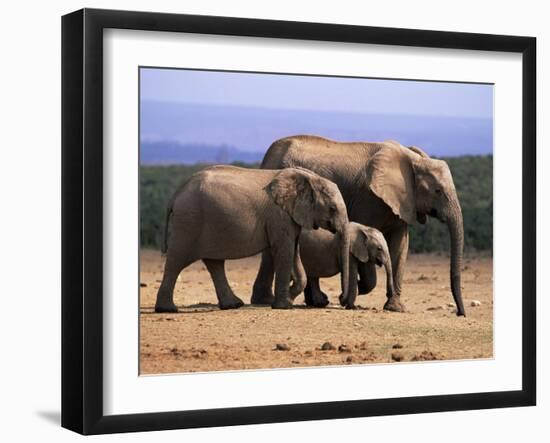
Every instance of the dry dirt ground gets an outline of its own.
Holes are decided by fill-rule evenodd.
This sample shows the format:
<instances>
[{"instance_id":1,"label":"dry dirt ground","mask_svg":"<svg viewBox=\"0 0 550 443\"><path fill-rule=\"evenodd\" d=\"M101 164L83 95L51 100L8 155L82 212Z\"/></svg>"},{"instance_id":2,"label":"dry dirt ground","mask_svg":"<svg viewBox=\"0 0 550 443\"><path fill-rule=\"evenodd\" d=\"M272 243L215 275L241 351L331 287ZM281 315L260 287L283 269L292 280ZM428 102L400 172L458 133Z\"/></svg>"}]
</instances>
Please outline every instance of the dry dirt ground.
<instances>
[{"instance_id":1,"label":"dry dirt ground","mask_svg":"<svg viewBox=\"0 0 550 443\"><path fill-rule=\"evenodd\" d=\"M226 262L228 278L235 293L247 304L238 310L219 311L212 281L202 262L196 262L181 273L175 289L175 302L181 312L174 314L154 314L155 297L161 280L164 260L157 251L141 250L140 338L140 374L149 374L333 365L402 362L425 360L491 358L493 353L493 322L492 259L480 257L465 259L462 281L467 317L455 317L448 277L448 258L429 255L412 255L408 260L402 297L408 313L394 313L381 310L385 300L385 278L382 270L378 271L378 286L371 294L358 296L356 303L360 308L351 312L340 307L337 298L340 292L338 277L321 280L322 289L329 295L331 304L323 309L305 308L302 294L296 299L294 310L279 310L249 305L251 289L259 264L259 256Z\"/></svg>"}]
</instances>

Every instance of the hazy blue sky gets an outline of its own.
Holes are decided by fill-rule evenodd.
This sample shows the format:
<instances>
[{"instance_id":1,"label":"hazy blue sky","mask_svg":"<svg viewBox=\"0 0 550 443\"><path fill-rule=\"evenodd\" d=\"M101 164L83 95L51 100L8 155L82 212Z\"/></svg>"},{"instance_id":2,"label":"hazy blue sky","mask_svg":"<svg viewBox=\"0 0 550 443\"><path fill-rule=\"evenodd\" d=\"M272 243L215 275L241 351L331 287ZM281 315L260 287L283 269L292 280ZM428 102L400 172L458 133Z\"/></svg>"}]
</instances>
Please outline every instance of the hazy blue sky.
<instances>
[{"instance_id":1,"label":"hazy blue sky","mask_svg":"<svg viewBox=\"0 0 550 443\"><path fill-rule=\"evenodd\" d=\"M435 82L405 81L332 77L320 77L289 75L237 73L167 69L141 69L141 99L145 101L155 101L203 104L257 106L268 108L369 113L382 113L492 118L493 106L492 85Z\"/></svg>"},{"instance_id":2,"label":"hazy blue sky","mask_svg":"<svg viewBox=\"0 0 550 443\"><path fill-rule=\"evenodd\" d=\"M217 151L223 146L256 154L259 159L271 143L279 138L299 134L312 134L342 141L378 141L393 139L405 144L423 147L430 155L447 156L488 154L493 152L493 85L334 77L327 77L146 68L142 68L140 80L140 138L143 149L147 149L149 162L165 161L173 155L183 158L194 149L199 159L209 147Z\"/></svg>"}]
</instances>

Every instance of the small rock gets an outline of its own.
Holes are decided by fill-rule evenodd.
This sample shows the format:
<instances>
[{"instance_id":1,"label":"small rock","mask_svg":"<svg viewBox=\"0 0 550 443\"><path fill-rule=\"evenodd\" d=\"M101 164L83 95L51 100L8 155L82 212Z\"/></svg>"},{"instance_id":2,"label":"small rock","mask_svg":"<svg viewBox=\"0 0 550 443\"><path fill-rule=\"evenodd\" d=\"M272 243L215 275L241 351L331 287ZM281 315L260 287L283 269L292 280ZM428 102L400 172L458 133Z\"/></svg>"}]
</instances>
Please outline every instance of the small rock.
<instances>
[{"instance_id":1,"label":"small rock","mask_svg":"<svg viewBox=\"0 0 550 443\"><path fill-rule=\"evenodd\" d=\"M402 353L398 352L395 352L391 354L392 361L399 362L403 361L404 357Z\"/></svg>"},{"instance_id":2,"label":"small rock","mask_svg":"<svg viewBox=\"0 0 550 443\"><path fill-rule=\"evenodd\" d=\"M351 355L347 357L346 360L347 363L351 363L353 361L353 357Z\"/></svg>"},{"instance_id":3,"label":"small rock","mask_svg":"<svg viewBox=\"0 0 550 443\"><path fill-rule=\"evenodd\" d=\"M366 341L364 341L356 347L358 347L358 349L363 350L367 350L368 345Z\"/></svg>"},{"instance_id":4,"label":"small rock","mask_svg":"<svg viewBox=\"0 0 550 443\"><path fill-rule=\"evenodd\" d=\"M420 281L429 280L429 276L428 278L425 274L421 274L418 278L417 280Z\"/></svg>"},{"instance_id":5,"label":"small rock","mask_svg":"<svg viewBox=\"0 0 550 443\"><path fill-rule=\"evenodd\" d=\"M304 352L304 355L309 357L310 356L314 355L313 354L312 351L308 350Z\"/></svg>"},{"instance_id":6,"label":"small rock","mask_svg":"<svg viewBox=\"0 0 550 443\"><path fill-rule=\"evenodd\" d=\"M447 307L451 308L455 308L456 307L454 303L447 303Z\"/></svg>"},{"instance_id":7,"label":"small rock","mask_svg":"<svg viewBox=\"0 0 550 443\"><path fill-rule=\"evenodd\" d=\"M392 347L394 349L402 349L403 347L403 345L399 343L395 343Z\"/></svg>"},{"instance_id":8,"label":"small rock","mask_svg":"<svg viewBox=\"0 0 550 443\"><path fill-rule=\"evenodd\" d=\"M343 344L338 347L338 351L342 353L347 353L351 352L351 350L347 345Z\"/></svg>"},{"instance_id":9,"label":"small rock","mask_svg":"<svg viewBox=\"0 0 550 443\"><path fill-rule=\"evenodd\" d=\"M470 304L470 306L475 307L481 306L481 302L477 300L472 300Z\"/></svg>"},{"instance_id":10,"label":"small rock","mask_svg":"<svg viewBox=\"0 0 550 443\"><path fill-rule=\"evenodd\" d=\"M331 345L333 344L329 342L325 342L321 347L321 350L324 351L328 351L336 349L334 345Z\"/></svg>"},{"instance_id":11,"label":"small rock","mask_svg":"<svg viewBox=\"0 0 550 443\"><path fill-rule=\"evenodd\" d=\"M355 327L360 327L361 326L358 322L354 322L353 325Z\"/></svg>"},{"instance_id":12,"label":"small rock","mask_svg":"<svg viewBox=\"0 0 550 443\"><path fill-rule=\"evenodd\" d=\"M296 360L292 360L291 363L294 364L300 364L300 361Z\"/></svg>"},{"instance_id":13,"label":"small rock","mask_svg":"<svg viewBox=\"0 0 550 443\"><path fill-rule=\"evenodd\" d=\"M444 306L439 305L440 306L434 306L427 308L427 312L428 311L442 310Z\"/></svg>"},{"instance_id":14,"label":"small rock","mask_svg":"<svg viewBox=\"0 0 550 443\"><path fill-rule=\"evenodd\" d=\"M438 358L433 352L429 351L423 351L421 354L413 356L410 361L427 361L438 360Z\"/></svg>"},{"instance_id":15,"label":"small rock","mask_svg":"<svg viewBox=\"0 0 550 443\"><path fill-rule=\"evenodd\" d=\"M275 347L275 350L280 351L289 351L290 349L290 347L286 344L277 343Z\"/></svg>"},{"instance_id":16,"label":"small rock","mask_svg":"<svg viewBox=\"0 0 550 443\"><path fill-rule=\"evenodd\" d=\"M140 283L140 287L147 287L147 284L145 283Z\"/></svg>"}]
</instances>

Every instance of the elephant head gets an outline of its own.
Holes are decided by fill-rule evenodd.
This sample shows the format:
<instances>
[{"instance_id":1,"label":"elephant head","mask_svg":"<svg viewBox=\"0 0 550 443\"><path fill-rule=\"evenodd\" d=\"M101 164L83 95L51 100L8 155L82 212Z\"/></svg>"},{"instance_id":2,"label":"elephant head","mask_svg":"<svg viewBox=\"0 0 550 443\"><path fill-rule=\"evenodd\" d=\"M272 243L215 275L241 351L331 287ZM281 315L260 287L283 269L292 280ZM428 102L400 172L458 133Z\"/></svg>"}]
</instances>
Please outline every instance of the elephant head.
<instances>
[{"instance_id":1,"label":"elephant head","mask_svg":"<svg viewBox=\"0 0 550 443\"><path fill-rule=\"evenodd\" d=\"M463 255L464 232L461 208L450 170L446 162L441 160L431 158L420 149L389 145L379 150L373 157L367 168L367 179L370 189L389 206L394 213L408 224L413 224L415 220L425 224L427 215L438 219L448 226L451 242L450 279L452 292L457 308L457 315L465 315L461 291L461 271Z\"/></svg>"},{"instance_id":2,"label":"elephant head","mask_svg":"<svg viewBox=\"0 0 550 443\"><path fill-rule=\"evenodd\" d=\"M348 294L349 258L349 247L348 217L345 203L337 186L332 182L304 168L288 168L281 170L267 187L267 192L282 209L289 214L295 223L306 229L314 229L323 228L335 233L339 233L342 237L341 259L342 261L343 293Z\"/></svg>"},{"instance_id":3,"label":"elephant head","mask_svg":"<svg viewBox=\"0 0 550 443\"><path fill-rule=\"evenodd\" d=\"M393 278L391 260L386 240L381 232L374 228L365 226L354 222L349 222L350 240L350 254L362 263L370 262L380 266L384 266L386 274L386 289L389 296L394 295Z\"/></svg>"}]
</instances>

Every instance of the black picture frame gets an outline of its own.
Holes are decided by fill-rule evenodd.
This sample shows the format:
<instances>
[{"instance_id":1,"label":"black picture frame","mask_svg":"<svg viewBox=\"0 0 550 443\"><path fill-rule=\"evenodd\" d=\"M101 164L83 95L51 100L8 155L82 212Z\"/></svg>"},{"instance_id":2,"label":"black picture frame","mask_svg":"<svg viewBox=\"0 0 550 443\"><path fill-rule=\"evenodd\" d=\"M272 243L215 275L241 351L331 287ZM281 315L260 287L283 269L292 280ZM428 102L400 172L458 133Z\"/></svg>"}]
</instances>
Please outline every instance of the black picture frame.
<instances>
[{"instance_id":1,"label":"black picture frame","mask_svg":"<svg viewBox=\"0 0 550 443\"><path fill-rule=\"evenodd\" d=\"M173 14L83 9L64 16L62 20L62 426L83 434L94 434L343 418L525 406L536 405L536 38L525 37L403 29ZM523 78L522 116L523 248L522 277L522 390L493 392L299 404L290 404L107 416L103 412L103 340L102 336L103 196L103 95L103 30L108 28L324 41L507 52L522 54Z\"/></svg>"}]
</instances>

